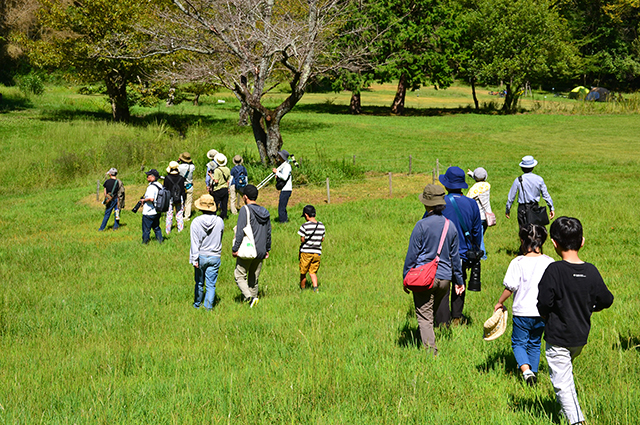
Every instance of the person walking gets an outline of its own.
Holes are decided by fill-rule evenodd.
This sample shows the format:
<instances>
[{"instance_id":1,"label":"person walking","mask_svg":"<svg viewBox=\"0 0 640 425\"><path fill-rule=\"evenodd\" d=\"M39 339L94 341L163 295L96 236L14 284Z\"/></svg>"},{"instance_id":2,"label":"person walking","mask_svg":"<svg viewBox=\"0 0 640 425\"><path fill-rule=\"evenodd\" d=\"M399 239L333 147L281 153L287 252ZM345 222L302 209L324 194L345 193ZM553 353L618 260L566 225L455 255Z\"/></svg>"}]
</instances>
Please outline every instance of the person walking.
<instances>
[{"instance_id":1,"label":"person walking","mask_svg":"<svg viewBox=\"0 0 640 425\"><path fill-rule=\"evenodd\" d=\"M476 182L469 190L467 193L467 197L474 199L478 205L482 222L483 232L484 234L488 227L496 224L495 215L492 211L490 201L490 191L491 185L486 181L487 177L487 171L482 167L478 167L474 171L468 170L467 174L473 178Z\"/></svg>"},{"instance_id":2,"label":"person walking","mask_svg":"<svg viewBox=\"0 0 640 425\"><path fill-rule=\"evenodd\" d=\"M467 272L472 266L474 261L481 260L472 255L479 252L482 241L483 232L479 209L476 202L462 194L462 189L468 188L465 178L465 173L461 168L453 166L448 168L445 174L439 176L439 180L449 193L445 197L446 207L443 212L443 216L450 220L454 225L458 233L459 255L462 265L462 281L456 281L455 284L466 286ZM458 325L463 323L463 313L466 291L461 292L448 290L447 294L438 307L436 314L436 320L441 325L450 323ZM449 305L449 291L452 299ZM427 218L426 212L423 218Z\"/></svg>"},{"instance_id":3,"label":"person walking","mask_svg":"<svg viewBox=\"0 0 640 425\"><path fill-rule=\"evenodd\" d=\"M242 198L242 191L248 183L248 173L243 164L243 158L239 155L235 155L233 159L234 166L230 171L232 179L229 188L229 197L231 213L233 214L237 214L240 207L239 202Z\"/></svg>"},{"instance_id":4,"label":"person walking","mask_svg":"<svg viewBox=\"0 0 640 425\"><path fill-rule=\"evenodd\" d=\"M439 185L430 184L425 187L419 199L425 207L426 212L424 217L415 225L410 238L403 271L404 278L411 269L428 263L435 259L442 239L444 237L440 254L440 258L436 272L433 287L423 292L413 292L415 310L422 342L426 349L431 350L434 355L438 354L434 330L435 311L447 295L453 275L455 283L454 288L456 294L461 295L465 290L459 254L458 239L458 233L454 225L448 225L445 231L445 223L451 222L442 215L446 206L444 190Z\"/></svg>"},{"instance_id":5,"label":"person walking","mask_svg":"<svg viewBox=\"0 0 640 425\"><path fill-rule=\"evenodd\" d=\"M162 186L158 182L160 175L156 169L151 169L145 173L147 176L147 180L149 183L145 193L141 201L143 205L142 220L142 238L143 244L147 244L150 240L150 232L153 228L157 241L160 243L164 242L160 226L160 221L161 213L156 211L154 203Z\"/></svg>"},{"instance_id":6,"label":"person walking","mask_svg":"<svg viewBox=\"0 0 640 425\"><path fill-rule=\"evenodd\" d=\"M189 222L191 215L191 211L193 203L193 178L195 170L195 166L192 161L191 156L188 152L183 152L179 157L178 162L179 164L178 168L179 174L185 179L185 192L184 215L184 220Z\"/></svg>"},{"instance_id":7,"label":"person walking","mask_svg":"<svg viewBox=\"0 0 640 425\"><path fill-rule=\"evenodd\" d=\"M537 207L541 196L546 202L550 210L549 218L553 219L555 215L554 207L552 199L549 194L543 178L531 172L538 163L533 156L529 155L522 158L522 160L519 164L523 173L523 175L515 179L508 194L505 216L509 220L511 207L517 196L518 204L518 211L517 216L519 227L523 227L529 224L526 215L527 208L533 207Z\"/></svg>"},{"instance_id":8,"label":"person walking","mask_svg":"<svg viewBox=\"0 0 640 425\"><path fill-rule=\"evenodd\" d=\"M544 331L544 323L537 309L538 285L548 265L554 262L552 258L542 253L542 247L547 238L547 230L542 226L530 224L520 230L521 250L523 254L512 260L507 270L503 283L505 288L493 310L505 310L504 303L513 293L512 318L513 325L512 338L512 347L518 366L522 372L525 382L530 385L536 385L540 356L541 337Z\"/></svg>"},{"instance_id":9,"label":"person walking","mask_svg":"<svg viewBox=\"0 0 640 425\"><path fill-rule=\"evenodd\" d=\"M167 175L164 180L164 186L171 194L171 201L167 210L165 223L166 225L165 233L170 234L173 223L173 214L175 213L178 232L182 231L184 227L184 201L186 196L185 191L185 178L179 174L179 164L175 161L171 161L167 169Z\"/></svg>"},{"instance_id":10,"label":"person walking","mask_svg":"<svg viewBox=\"0 0 640 425\"><path fill-rule=\"evenodd\" d=\"M246 185L243 195L245 206L240 209L238 217L237 228L232 249L232 254L236 259L236 265L234 273L235 280L242 293L245 302L249 302L252 308L259 300L259 294L258 281L262 266L263 260L268 258L271 247L271 228L270 215L267 209L257 204L258 190L254 185ZM246 226L248 222L250 223L257 254L255 258L251 259L247 259L238 257L238 251L242 242L244 234L243 230Z\"/></svg>"},{"instance_id":11,"label":"person walking","mask_svg":"<svg viewBox=\"0 0 640 425\"><path fill-rule=\"evenodd\" d=\"M231 175L229 168L226 167L227 159L225 155L218 153L215 157L214 161L218 164L218 167L211 173L210 192L214 199L219 210L219 214L221 218L226 219L227 217L227 211L229 196L229 186Z\"/></svg>"},{"instance_id":12,"label":"person walking","mask_svg":"<svg viewBox=\"0 0 640 425\"><path fill-rule=\"evenodd\" d=\"M289 153L285 150L280 150L277 155L278 167L271 169L276 176L276 187L280 192L278 210L278 220L280 223L284 223L288 222L287 205L292 192L292 166L288 163Z\"/></svg>"},{"instance_id":13,"label":"person walking","mask_svg":"<svg viewBox=\"0 0 640 425\"><path fill-rule=\"evenodd\" d=\"M194 219L190 228L191 237L190 262L194 267L194 275L195 283L193 307L197 309L204 303L205 309L211 310L214 304L217 279L221 262L222 240L224 229L224 221L215 214L216 209L215 202L212 196L204 193L195 203L195 208L203 213Z\"/></svg>"},{"instance_id":14,"label":"person walking","mask_svg":"<svg viewBox=\"0 0 640 425\"><path fill-rule=\"evenodd\" d=\"M114 221L113 230L117 230L119 227L119 198L118 196L121 184L117 178L118 171L114 168L110 168L106 174L107 178L103 185L104 191L104 199L103 203L105 206L105 211L99 231L104 231L110 218L112 211L114 214Z\"/></svg>"},{"instance_id":15,"label":"person walking","mask_svg":"<svg viewBox=\"0 0 640 425\"><path fill-rule=\"evenodd\" d=\"M316 211L314 205L306 205L303 209L301 217L305 218L306 222L302 224L298 231L301 243L299 251L300 287L303 291L306 287L307 281L306 275L308 272L312 283L313 292L318 292L318 280L317 273L320 266L322 250L322 243L325 237L325 225L316 219Z\"/></svg>"}]
</instances>

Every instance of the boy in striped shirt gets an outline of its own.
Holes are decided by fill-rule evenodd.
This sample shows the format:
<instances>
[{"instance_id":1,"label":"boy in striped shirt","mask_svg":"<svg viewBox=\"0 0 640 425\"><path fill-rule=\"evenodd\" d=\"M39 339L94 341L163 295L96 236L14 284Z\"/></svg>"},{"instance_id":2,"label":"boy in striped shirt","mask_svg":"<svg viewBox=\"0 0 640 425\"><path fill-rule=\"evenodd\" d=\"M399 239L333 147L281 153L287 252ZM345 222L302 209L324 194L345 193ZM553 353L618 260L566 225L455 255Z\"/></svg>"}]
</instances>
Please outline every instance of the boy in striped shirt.
<instances>
[{"instance_id":1,"label":"boy in striped shirt","mask_svg":"<svg viewBox=\"0 0 640 425\"><path fill-rule=\"evenodd\" d=\"M314 293L318 291L318 285L317 272L319 268L322 248L322 244L325 234L325 228L324 224L316 220L316 209L311 205L305 205L302 216L307 220L299 229L298 234L301 238L301 243L299 256L300 266L300 288L305 290L307 281L306 275L308 272L311 279Z\"/></svg>"}]
</instances>

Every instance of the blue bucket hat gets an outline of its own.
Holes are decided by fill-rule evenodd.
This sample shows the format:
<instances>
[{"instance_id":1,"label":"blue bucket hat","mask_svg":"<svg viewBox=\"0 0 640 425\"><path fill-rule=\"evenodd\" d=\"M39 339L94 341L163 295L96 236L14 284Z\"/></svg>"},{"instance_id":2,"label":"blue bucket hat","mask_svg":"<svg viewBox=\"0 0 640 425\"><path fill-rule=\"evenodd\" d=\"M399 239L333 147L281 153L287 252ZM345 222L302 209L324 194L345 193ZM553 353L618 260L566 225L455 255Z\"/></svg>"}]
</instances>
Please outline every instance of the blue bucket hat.
<instances>
[{"instance_id":1,"label":"blue bucket hat","mask_svg":"<svg viewBox=\"0 0 640 425\"><path fill-rule=\"evenodd\" d=\"M289 156L290 156L289 152L285 150L282 150L278 152L278 155L285 161L287 161Z\"/></svg>"},{"instance_id":2,"label":"blue bucket hat","mask_svg":"<svg viewBox=\"0 0 640 425\"><path fill-rule=\"evenodd\" d=\"M448 189L464 189L469 188L465 180L465 172L461 168L453 166L455 167L449 167L444 175L439 175L439 181Z\"/></svg>"},{"instance_id":3,"label":"blue bucket hat","mask_svg":"<svg viewBox=\"0 0 640 425\"><path fill-rule=\"evenodd\" d=\"M520 162L519 166L523 168L531 168L535 167L538 163L538 161L534 159L534 157L530 155L523 157L521 162Z\"/></svg>"}]
</instances>

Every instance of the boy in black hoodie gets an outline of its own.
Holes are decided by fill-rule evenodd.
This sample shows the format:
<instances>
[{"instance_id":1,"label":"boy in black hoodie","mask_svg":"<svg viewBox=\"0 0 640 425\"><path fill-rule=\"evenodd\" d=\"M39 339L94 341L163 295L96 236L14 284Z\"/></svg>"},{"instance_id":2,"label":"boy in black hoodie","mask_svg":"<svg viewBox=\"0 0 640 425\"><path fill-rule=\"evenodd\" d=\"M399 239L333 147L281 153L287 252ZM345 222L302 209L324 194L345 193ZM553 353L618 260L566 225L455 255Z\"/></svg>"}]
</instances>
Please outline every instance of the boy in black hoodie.
<instances>
[{"instance_id":1,"label":"boy in black hoodie","mask_svg":"<svg viewBox=\"0 0 640 425\"><path fill-rule=\"evenodd\" d=\"M540 281L537 308L545 323L546 358L557 399L564 415L571 424L582 424L585 420L580 408L576 393L572 370L572 362L581 352L587 341L590 329L590 318L592 313L610 307L614 298L594 265L582 261L578 256L578 251L584 244L582 225L578 219L564 216L555 220L550 228L550 235L557 254L563 259L549 265Z\"/></svg>"}]
</instances>

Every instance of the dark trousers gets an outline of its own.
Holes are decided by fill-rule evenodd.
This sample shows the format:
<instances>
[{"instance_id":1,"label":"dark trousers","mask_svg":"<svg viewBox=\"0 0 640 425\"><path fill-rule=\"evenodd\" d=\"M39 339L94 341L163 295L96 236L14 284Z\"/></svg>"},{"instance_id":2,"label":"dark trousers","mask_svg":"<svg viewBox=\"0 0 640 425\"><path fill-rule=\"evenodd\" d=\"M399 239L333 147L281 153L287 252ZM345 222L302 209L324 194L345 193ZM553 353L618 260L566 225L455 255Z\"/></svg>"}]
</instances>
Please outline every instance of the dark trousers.
<instances>
[{"instance_id":1,"label":"dark trousers","mask_svg":"<svg viewBox=\"0 0 640 425\"><path fill-rule=\"evenodd\" d=\"M279 217L278 220L279 222L284 223L288 221L287 208L288 201L291 195L292 191L281 191L279 199L278 212Z\"/></svg>"},{"instance_id":2,"label":"dark trousers","mask_svg":"<svg viewBox=\"0 0 640 425\"><path fill-rule=\"evenodd\" d=\"M159 226L161 214L156 214L154 215L142 215L142 239L144 244L148 243L150 239L150 230L153 229L157 240L159 243L163 243L163 238L160 226Z\"/></svg>"},{"instance_id":3,"label":"dark trousers","mask_svg":"<svg viewBox=\"0 0 640 425\"><path fill-rule=\"evenodd\" d=\"M228 188L223 188L212 192L212 195L216 204L216 206L219 212L219 216L224 219L228 218L227 217L227 210L228 206L229 194Z\"/></svg>"},{"instance_id":4,"label":"dark trousers","mask_svg":"<svg viewBox=\"0 0 640 425\"><path fill-rule=\"evenodd\" d=\"M452 278L451 285L447 290L447 294L442 300L436 312L435 318L438 325L444 325L449 323L452 318L461 318L464 306L466 290L460 295L457 295L453 287L456 283L455 278ZM463 259L462 266L463 280L462 284L466 285L467 277L467 271L470 267L470 263ZM451 303L449 306L449 294L451 297Z\"/></svg>"}]
</instances>

